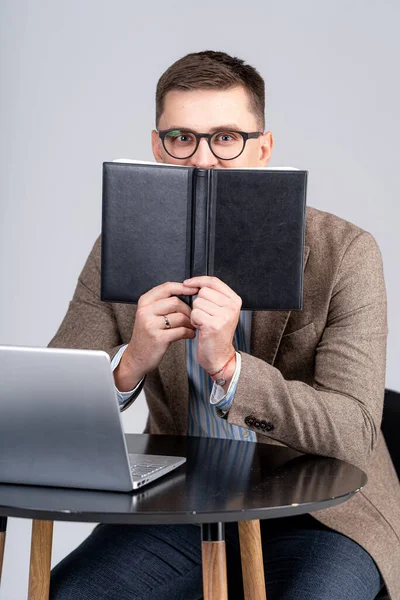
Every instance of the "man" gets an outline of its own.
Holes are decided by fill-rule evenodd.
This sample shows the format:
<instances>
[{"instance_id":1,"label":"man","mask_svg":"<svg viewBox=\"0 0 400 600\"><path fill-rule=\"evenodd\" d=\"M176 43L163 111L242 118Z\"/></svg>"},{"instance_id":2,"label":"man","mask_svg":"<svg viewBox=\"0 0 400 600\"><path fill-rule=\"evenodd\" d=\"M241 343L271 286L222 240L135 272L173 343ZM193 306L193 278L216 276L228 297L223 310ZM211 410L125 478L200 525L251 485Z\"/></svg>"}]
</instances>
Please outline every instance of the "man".
<instances>
[{"instance_id":1,"label":"man","mask_svg":"<svg viewBox=\"0 0 400 600\"><path fill-rule=\"evenodd\" d=\"M304 453L312 453L341 458L365 469L370 481L362 491L342 505L313 514L261 523L268 599L373 599L385 583L394 600L400 600L400 498L398 481L380 430L384 390L386 339L386 297L380 253L371 234L332 215L307 208L303 311L241 312L241 298L221 280L201 276L185 282L168 282L143 294L137 306L100 302L100 237L95 244L81 274L68 312L51 346L105 349L110 355L122 409L130 404L144 386L150 411L146 432L224 437L286 445ZM253 67L224 53L207 51L188 55L174 63L159 79L156 96L156 128L152 133L153 151L156 161L204 168L261 167L268 165L273 145L272 134L264 131L264 81ZM51 599L196 599L202 597L200 535L197 526L100 526L52 571ZM230 598L240 598L240 565L237 530L232 524L226 529ZM246 141L230 160L219 158L219 146L230 142L232 131L260 133ZM197 294L192 311L176 297L181 294ZM270 424L266 430L255 426L261 421ZM216 135L196 139L196 133ZM217 376L226 382L216 385Z\"/></svg>"}]
</instances>

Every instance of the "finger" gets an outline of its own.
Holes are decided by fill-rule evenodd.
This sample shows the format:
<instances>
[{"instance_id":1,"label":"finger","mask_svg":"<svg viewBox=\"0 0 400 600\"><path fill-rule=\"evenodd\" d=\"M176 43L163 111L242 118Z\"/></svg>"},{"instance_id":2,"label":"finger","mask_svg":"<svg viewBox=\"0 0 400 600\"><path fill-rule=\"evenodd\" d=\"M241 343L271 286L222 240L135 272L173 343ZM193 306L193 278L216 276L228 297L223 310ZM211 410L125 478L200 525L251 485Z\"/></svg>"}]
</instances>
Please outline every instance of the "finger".
<instances>
[{"instance_id":1,"label":"finger","mask_svg":"<svg viewBox=\"0 0 400 600\"><path fill-rule=\"evenodd\" d=\"M185 315L190 318L191 308L181 300L175 296L172 297L161 299L152 303L151 312L155 315L163 315L175 313L181 313Z\"/></svg>"},{"instance_id":2,"label":"finger","mask_svg":"<svg viewBox=\"0 0 400 600\"><path fill-rule=\"evenodd\" d=\"M166 298L177 295L192 295L198 293L198 288L186 286L182 283L176 282L167 282L153 288L149 291L141 296L139 300L140 304L143 306L147 305L157 300Z\"/></svg>"},{"instance_id":3,"label":"finger","mask_svg":"<svg viewBox=\"0 0 400 600\"><path fill-rule=\"evenodd\" d=\"M165 315L167 318L171 328L185 327L186 328L195 329L193 325L191 324L190 317L181 313L174 313L170 314ZM159 324L161 329L170 329L166 325L164 316L157 316L157 324Z\"/></svg>"},{"instance_id":4,"label":"finger","mask_svg":"<svg viewBox=\"0 0 400 600\"><path fill-rule=\"evenodd\" d=\"M224 308L204 298L198 297L193 303L193 307L192 312L196 309L202 310L205 313L211 316L220 316L221 312Z\"/></svg>"},{"instance_id":5,"label":"finger","mask_svg":"<svg viewBox=\"0 0 400 600\"><path fill-rule=\"evenodd\" d=\"M191 320L192 326L193 324L196 329L199 329L206 325L210 323L210 319L214 319L215 317L210 316L209 314L198 308L192 310L191 316Z\"/></svg>"},{"instance_id":6,"label":"finger","mask_svg":"<svg viewBox=\"0 0 400 600\"><path fill-rule=\"evenodd\" d=\"M228 306L232 304L233 298L229 297L222 293L208 287L204 287L200 289L197 299L198 298L202 298L211 302L220 307L224 307ZM194 300L193 305L194 307L195 302Z\"/></svg>"},{"instance_id":7,"label":"finger","mask_svg":"<svg viewBox=\"0 0 400 600\"><path fill-rule=\"evenodd\" d=\"M231 298L238 296L228 285L223 282L218 278L209 276L201 276L185 280L184 283L186 285L190 288L195 287L199 288L208 287L217 291Z\"/></svg>"}]
</instances>

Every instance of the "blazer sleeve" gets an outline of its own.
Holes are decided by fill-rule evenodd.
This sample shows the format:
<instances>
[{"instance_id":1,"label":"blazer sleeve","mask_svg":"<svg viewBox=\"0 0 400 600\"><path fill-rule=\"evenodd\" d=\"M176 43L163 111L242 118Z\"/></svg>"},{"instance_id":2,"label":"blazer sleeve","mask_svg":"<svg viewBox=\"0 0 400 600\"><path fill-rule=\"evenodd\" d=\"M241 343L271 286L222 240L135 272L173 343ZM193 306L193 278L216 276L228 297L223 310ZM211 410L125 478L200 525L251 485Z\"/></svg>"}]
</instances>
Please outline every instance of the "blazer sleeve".
<instances>
[{"instance_id":1,"label":"blazer sleeve","mask_svg":"<svg viewBox=\"0 0 400 600\"><path fill-rule=\"evenodd\" d=\"M101 273L100 269L101 245L101 236L99 236L94 245L79 276L76 288L66 314L57 332L47 347L101 350L107 351L111 360L123 345L115 315L111 303L101 302L100 297L100 291Z\"/></svg>"},{"instance_id":2,"label":"blazer sleeve","mask_svg":"<svg viewBox=\"0 0 400 600\"><path fill-rule=\"evenodd\" d=\"M337 271L331 294L326 324L315 350L314 376L312 385L301 381L286 380L278 369L255 357L242 353L242 369L235 395L227 419L229 423L241 426L275 439L298 451L343 459L362 468L368 461L377 444L382 417L385 381L387 328L387 305L381 253L372 235L362 231L348 246ZM261 431L248 423L250 415L258 421L267 420L270 431Z\"/></svg>"}]
</instances>

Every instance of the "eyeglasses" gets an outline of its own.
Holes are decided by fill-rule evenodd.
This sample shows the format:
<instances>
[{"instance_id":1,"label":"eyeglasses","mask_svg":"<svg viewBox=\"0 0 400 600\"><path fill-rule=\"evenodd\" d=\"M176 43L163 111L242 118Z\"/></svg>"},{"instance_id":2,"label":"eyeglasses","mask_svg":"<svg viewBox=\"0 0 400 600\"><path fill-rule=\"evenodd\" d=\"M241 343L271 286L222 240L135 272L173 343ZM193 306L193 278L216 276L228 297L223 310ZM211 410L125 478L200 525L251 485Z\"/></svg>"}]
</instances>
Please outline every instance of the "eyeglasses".
<instances>
[{"instance_id":1,"label":"eyeglasses","mask_svg":"<svg viewBox=\"0 0 400 600\"><path fill-rule=\"evenodd\" d=\"M248 139L257 139L264 133L260 132L247 132L228 130L230 131L219 131L212 134L202 133L196 133L192 131L184 129L169 129L167 130L158 131L159 136L167 153L172 157L178 159L186 159L191 157L197 151L201 138L206 138L211 151L218 159L225 160L233 160L242 154Z\"/></svg>"}]
</instances>

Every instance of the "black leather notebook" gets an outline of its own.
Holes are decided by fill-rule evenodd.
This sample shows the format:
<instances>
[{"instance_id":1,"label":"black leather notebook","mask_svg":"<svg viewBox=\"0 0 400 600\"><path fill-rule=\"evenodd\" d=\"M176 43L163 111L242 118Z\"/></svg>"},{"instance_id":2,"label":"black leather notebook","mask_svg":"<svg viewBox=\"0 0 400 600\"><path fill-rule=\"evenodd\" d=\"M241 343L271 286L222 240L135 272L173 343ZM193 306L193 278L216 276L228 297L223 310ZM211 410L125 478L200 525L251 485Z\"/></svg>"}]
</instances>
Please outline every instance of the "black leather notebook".
<instances>
[{"instance_id":1,"label":"black leather notebook","mask_svg":"<svg viewBox=\"0 0 400 600\"><path fill-rule=\"evenodd\" d=\"M294 310L302 308L302 297L307 171L299 170L264 168L252 169L202 169L191 167L153 163L120 161L103 163L101 300L111 302L136 303L140 296L155 286L168 281L180 282L192 276L211 275L218 277L235 291L243 299L242 310ZM192 297L182 298L190 305Z\"/></svg>"}]
</instances>

